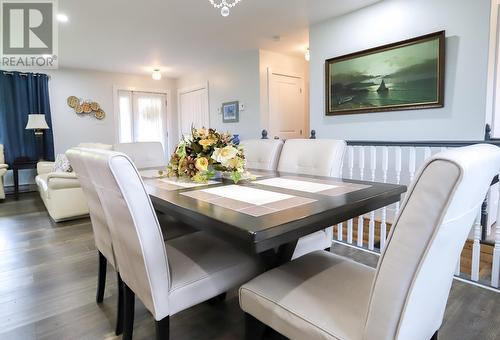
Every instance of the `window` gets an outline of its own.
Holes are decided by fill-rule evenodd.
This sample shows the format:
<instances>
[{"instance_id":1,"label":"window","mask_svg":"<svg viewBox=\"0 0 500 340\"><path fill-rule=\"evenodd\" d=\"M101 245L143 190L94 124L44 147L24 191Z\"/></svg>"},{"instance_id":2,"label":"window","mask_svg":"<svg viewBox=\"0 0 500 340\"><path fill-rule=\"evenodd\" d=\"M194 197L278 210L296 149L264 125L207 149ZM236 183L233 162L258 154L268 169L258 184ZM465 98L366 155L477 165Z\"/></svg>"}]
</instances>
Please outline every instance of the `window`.
<instances>
[{"instance_id":1,"label":"window","mask_svg":"<svg viewBox=\"0 0 500 340\"><path fill-rule=\"evenodd\" d=\"M119 119L119 143L135 142L158 141L162 143L164 150L168 150L167 140L166 107L166 94L136 91L118 90Z\"/></svg>"}]
</instances>

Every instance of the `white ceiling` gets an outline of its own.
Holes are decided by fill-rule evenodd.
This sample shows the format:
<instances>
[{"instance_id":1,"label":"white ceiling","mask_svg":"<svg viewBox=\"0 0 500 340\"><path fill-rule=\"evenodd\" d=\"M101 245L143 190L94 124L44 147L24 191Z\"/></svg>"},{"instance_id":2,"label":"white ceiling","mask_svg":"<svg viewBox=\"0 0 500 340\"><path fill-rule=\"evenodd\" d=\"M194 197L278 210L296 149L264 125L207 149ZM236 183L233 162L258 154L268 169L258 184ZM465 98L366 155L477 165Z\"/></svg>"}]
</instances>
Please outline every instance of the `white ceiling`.
<instances>
[{"instance_id":1,"label":"white ceiling","mask_svg":"<svg viewBox=\"0 0 500 340\"><path fill-rule=\"evenodd\" d=\"M246 51L260 48L302 56L308 45L308 25L333 17L341 15L379 1L380 0L243 0L231 10L230 16L225 18L206 0L59 0L59 11L69 16L69 22L59 24L59 67L72 67L130 73L150 73L154 67L160 67L165 76L177 77L200 68L222 58L237 57ZM282 36L279 42L272 40L275 35Z\"/></svg>"}]
</instances>

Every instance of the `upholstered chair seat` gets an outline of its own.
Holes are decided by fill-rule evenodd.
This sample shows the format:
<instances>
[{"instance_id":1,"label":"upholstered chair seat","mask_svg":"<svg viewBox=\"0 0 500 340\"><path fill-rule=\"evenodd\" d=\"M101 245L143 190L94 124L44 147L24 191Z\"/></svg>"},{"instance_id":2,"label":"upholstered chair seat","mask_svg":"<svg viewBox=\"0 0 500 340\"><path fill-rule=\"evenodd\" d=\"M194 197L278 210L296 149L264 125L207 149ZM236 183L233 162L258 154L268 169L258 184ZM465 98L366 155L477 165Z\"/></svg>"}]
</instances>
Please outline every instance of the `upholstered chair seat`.
<instances>
[{"instance_id":1,"label":"upholstered chair seat","mask_svg":"<svg viewBox=\"0 0 500 340\"><path fill-rule=\"evenodd\" d=\"M322 139L290 139L285 142L282 149L277 168L279 172L331 177L341 177L341 168L343 156L345 152L346 143L342 140ZM296 248L292 258L297 258L305 254L318 250L330 248L333 240L333 227L324 229L303 237L298 240Z\"/></svg>"},{"instance_id":2,"label":"upholstered chair seat","mask_svg":"<svg viewBox=\"0 0 500 340\"><path fill-rule=\"evenodd\" d=\"M268 324L278 331L285 330L284 334L291 339L362 339L363 323L368 309L368 305L372 283L375 276L375 269L325 251L316 251L295 260L271 271L263 274L243 286L240 290L240 304L245 312Z\"/></svg>"},{"instance_id":3,"label":"upholstered chair seat","mask_svg":"<svg viewBox=\"0 0 500 340\"><path fill-rule=\"evenodd\" d=\"M114 253L123 283L124 301L124 321L123 338L127 340L132 338L133 330L135 295L139 298L155 319L157 339L169 339L169 317L200 302L216 297L258 275L262 270L259 260L239 250L232 245L202 232L193 233L165 242L154 208L137 169L129 157L122 153L99 150L80 149L91 179L103 208L110 231Z\"/></svg>"},{"instance_id":4,"label":"upholstered chair seat","mask_svg":"<svg viewBox=\"0 0 500 340\"><path fill-rule=\"evenodd\" d=\"M395 340L414 340L437 339L437 332L441 325L454 273L461 251L491 183L500 170L500 148L490 145L475 145L446 151L436 155L425 163L409 189L375 270L324 251L313 252L263 274L240 288L240 306L247 314L247 339L259 339L262 322L290 339Z\"/></svg>"},{"instance_id":5,"label":"upholstered chair seat","mask_svg":"<svg viewBox=\"0 0 500 340\"><path fill-rule=\"evenodd\" d=\"M244 150L246 165L248 169L266 170L277 171L278 162L283 145L283 141L271 139L252 139L242 141L241 144Z\"/></svg>"}]
</instances>

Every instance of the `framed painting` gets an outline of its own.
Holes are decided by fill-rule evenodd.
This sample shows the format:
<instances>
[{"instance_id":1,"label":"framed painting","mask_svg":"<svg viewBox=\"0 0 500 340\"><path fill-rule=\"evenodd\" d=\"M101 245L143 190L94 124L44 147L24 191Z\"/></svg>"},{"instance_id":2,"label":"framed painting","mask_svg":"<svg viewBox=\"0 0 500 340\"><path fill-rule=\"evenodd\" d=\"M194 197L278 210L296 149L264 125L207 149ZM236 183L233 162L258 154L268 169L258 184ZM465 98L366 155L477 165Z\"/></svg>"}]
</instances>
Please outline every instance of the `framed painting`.
<instances>
[{"instance_id":1,"label":"framed painting","mask_svg":"<svg viewBox=\"0 0 500 340\"><path fill-rule=\"evenodd\" d=\"M237 101L232 101L234 102L230 102L224 103L222 105L222 109L221 109L224 123L238 122L239 120L239 102Z\"/></svg>"},{"instance_id":2,"label":"framed painting","mask_svg":"<svg viewBox=\"0 0 500 340\"><path fill-rule=\"evenodd\" d=\"M374 112L430 108L443 107L444 97L445 31L434 33L326 60L325 65L326 115L337 115Z\"/></svg>"}]
</instances>

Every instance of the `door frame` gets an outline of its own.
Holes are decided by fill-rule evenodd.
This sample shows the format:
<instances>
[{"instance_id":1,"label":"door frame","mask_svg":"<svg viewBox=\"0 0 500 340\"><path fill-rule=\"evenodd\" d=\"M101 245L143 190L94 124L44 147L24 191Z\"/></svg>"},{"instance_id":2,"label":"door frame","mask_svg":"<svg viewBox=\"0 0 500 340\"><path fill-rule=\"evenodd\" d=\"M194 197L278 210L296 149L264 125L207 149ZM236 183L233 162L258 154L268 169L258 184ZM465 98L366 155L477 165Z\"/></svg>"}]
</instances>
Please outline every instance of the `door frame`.
<instances>
[{"instance_id":1,"label":"door frame","mask_svg":"<svg viewBox=\"0 0 500 340\"><path fill-rule=\"evenodd\" d=\"M207 81L198 84L185 87L181 88L177 90L177 125L178 135L180 139L182 135L181 122L181 95L201 90L204 90L204 94L207 108L206 117L209 126L205 127L210 128L210 112L209 89L209 82Z\"/></svg>"},{"instance_id":2,"label":"door frame","mask_svg":"<svg viewBox=\"0 0 500 340\"><path fill-rule=\"evenodd\" d=\"M166 119L167 137L165 141L167 145L166 146L164 151L167 156L170 154L170 146L175 145L176 141L172 140L174 134L172 133L171 129L173 126L173 116L171 94L171 89L153 89L149 88L129 87L125 86L113 85L113 108L114 128L115 134L114 139L116 144L120 143L119 138L120 115L119 114L119 99L118 92L120 91L143 92L157 94L161 94L166 96Z\"/></svg>"},{"instance_id":3,"label":"door frame","mask_svg":"<svg viewBox=\"0 0 500 340\"><path fill-rule=\"evenodd\" d=\"M265 128L269 133L270 125L270 119L271 111L270 113L271 101L271 86L272 76L274 75L287 77L299 79L302 81L302 93L304 97L304 113L305 115L303 125L304 123L304 138L307 138L309 129L309 124L310 116L309 118L308 99L308 93L306 90L307 85L305 77L302 75L289 72L284 72L272 71L271 67L267 67L266 92L267 98L266 103L265 117L262 118L265 123Z\"/></svg>"}]
</instances>

